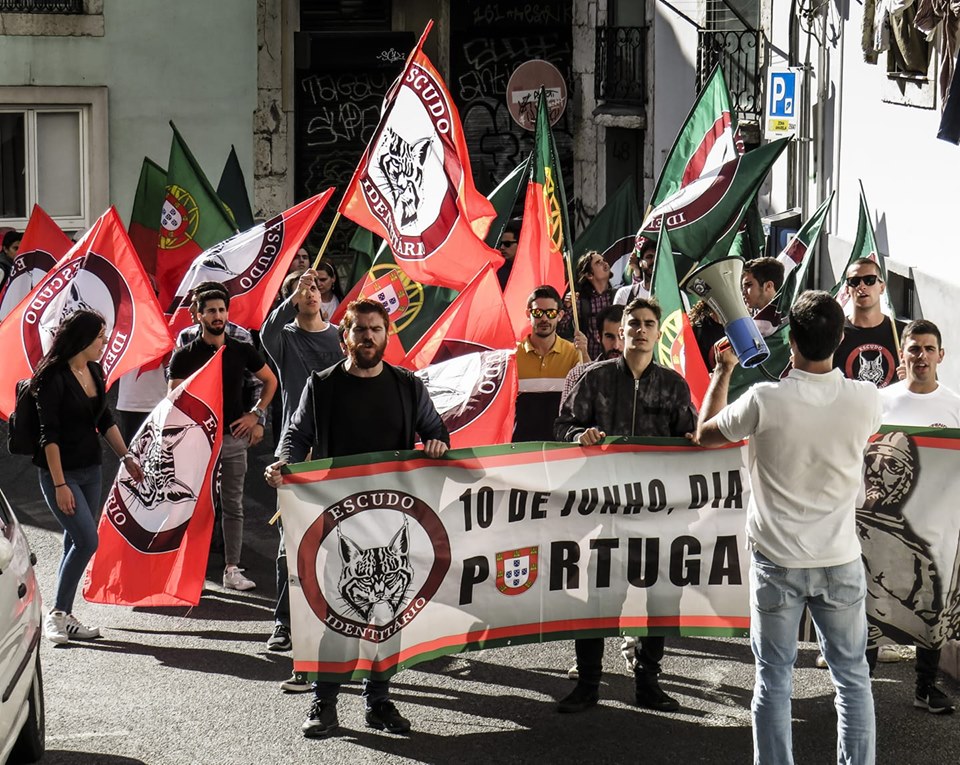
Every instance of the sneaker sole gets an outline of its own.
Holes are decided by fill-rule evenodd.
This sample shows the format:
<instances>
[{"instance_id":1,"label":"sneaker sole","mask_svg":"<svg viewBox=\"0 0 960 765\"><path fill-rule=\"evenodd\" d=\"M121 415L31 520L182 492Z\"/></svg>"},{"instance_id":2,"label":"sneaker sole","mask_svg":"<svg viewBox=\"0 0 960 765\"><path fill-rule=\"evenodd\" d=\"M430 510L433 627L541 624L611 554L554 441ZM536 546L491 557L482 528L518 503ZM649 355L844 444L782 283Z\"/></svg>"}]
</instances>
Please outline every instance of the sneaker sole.
<instances>
[{"instance_id":1,"label":"sneaker sole","mask_svg":"<svg viewBox=\"0 0 960 765\"><path fill-rule=\"evenodd\" d=\"M274 643L272 644L268 641L266 644L267 649L271 651L278 652L284 652L288 651L292 649L292 644L288 642L289 643Z\"/></svg>"},{"instance_id":2,"label":"sneaker sole","mask_svg":"<svg viewBox=\"0 0 960 765\"><path fill-rule=\"evenodd\" d=\"M98 633L99 634L86 636L74 635L70 635L68 639L75 640L94 640L98 639L102 636Z\"/></svg>"},{"instance_id":3,"label":"sneaker sole","mask_svg":"<svg viewBox=\"0 0 960 765\"><path fill-rule=\"evenodd\" d=\"M412 726L408 726L401 728L391 728L382 723L377 723L366 721L366 727L377 730L384 730L395 735L402 735L410 732Z\"/></svg>"},{"instance_id":4,"label":"sneaker sole","mask_svg":"<svg viewBox=\"0 0 960 765\"><path fill-rule=\"evenodd\" d=\"M237 591L248 591L256 588L256 584L252 583L248 586L236 585L232 585L224 583L223 585L224 589L232 590Z\"/></svg>"},{"instance_id":5,"label":"sneaker sole","mask_svg":"<svg viewBox=\"0 0 960 765\"><path fill-rule=\"evenodd\" d=\"M919 709L923 709L932 714L946 714L954 712L954 706L940 707L932 707L925 701L916 698L913 703L914 707Z\"/></svg>"},{"instance_id":6,"label":"sneaker sole","mask_svg":"<svg viewBox=\"0 0 960 765\"><path fill-rule=\"evenodd\" d=\"M328 737L337 731L339 727L338 724L323 730L312 730L303 728L302 731L304 737L310 739L320 739Z\"/></svg>"},{"instance_id":7,"label":"sneaker sole","mask_svg":"<svg viewBox=\"0 0 960 765\"><path fill-rule=\"evenodd\" d=\"M69 637L66 635L53 635L45 634L46 639L53 643L57 645L61 645L69 643Z\"/></svg>"},{"instance_id":8,"label":"sneaker sole","mask_svg":"<svg viewBox=\"0 0 960 765\"><path fill-rule=\"evenodd\" d=\"M312 689L311 685L300 686L296 686L292 687L282 683L280 687L282 692L286 694L294 694L305 693L311 691Z\"/></svg>"}]
</instances>

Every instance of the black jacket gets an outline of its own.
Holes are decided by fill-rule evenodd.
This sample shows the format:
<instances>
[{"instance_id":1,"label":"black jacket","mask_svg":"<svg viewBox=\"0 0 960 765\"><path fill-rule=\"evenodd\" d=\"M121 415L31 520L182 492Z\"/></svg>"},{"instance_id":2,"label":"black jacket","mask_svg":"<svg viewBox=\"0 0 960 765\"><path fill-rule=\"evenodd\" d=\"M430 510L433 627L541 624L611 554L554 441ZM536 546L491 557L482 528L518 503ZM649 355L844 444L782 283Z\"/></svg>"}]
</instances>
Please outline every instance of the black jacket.
<instances>
[{"instance_id":1,"label":"black jacket","mask_svg":"<svg viewBox=\"0 0 960 765\"><path fill-rule=\"evenodd\" d=\"M303 391L298 408L293 415L283 440L281 458L288 463L302 462L312 447L312 459L323 459L329 456L331 431L329 426L332 408L336 403L329 391L331 375L345 364L344 360L320 372L312 372ZM406 449L413 449L419 435L420 441L441 440L449 446L450 440L448 432L429 396L423 382L410 371L383 362L383 374L389 374L396 378L403 410L403 427L402 440Z\"/></svg>"},{"instance_id":2,"label":"black jacket","mask_svg":"<svg viewBox=\"0 0 960 765\"><path fill-rule=\"evenodd\" d=\"M101 463L101 449L97 434L102 435L115 423L112 412L107 405L104 374L99 364L95 362L87 362L95 384L97 396L93 399L88 398L80 383L66 365L51 369L44 374L37 389L37 407L40 425L40 446L32 461L37 467L48 468L44 447L48 444L55 443L59 446L63 470L82 468Z\"/></svg>"},{"instance_id":3,"label":"black jacket","mask_svg":"<svg viewBox=\"0 0 960 765\"><path fill-rule=\"evenodd\" d=\"M596 363L589 367L565 400L555 424L555 435L558 440L575 441L587 428L596 427L608 436L661 437L682 437L696 428L696 412L691 402L689 387L684 379L674 371L653 363L648 366L639 379L635 379L624 359L620 358Z\"/></svg>"}]
</instances>

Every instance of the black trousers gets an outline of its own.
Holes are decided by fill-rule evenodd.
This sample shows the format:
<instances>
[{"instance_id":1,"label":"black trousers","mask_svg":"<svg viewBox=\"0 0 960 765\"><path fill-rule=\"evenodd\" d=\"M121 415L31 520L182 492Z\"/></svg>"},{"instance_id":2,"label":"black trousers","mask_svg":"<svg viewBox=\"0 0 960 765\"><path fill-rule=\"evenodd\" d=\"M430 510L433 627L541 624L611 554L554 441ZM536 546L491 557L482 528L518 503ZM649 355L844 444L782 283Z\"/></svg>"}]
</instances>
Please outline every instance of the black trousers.
<instances>
[{"instance_id":1,"label":"black trousers","mask_svg":"<svg viewBox=\"0 0 960 765\"><path fill-rule=\"evenodd\" d=\"M916 646L916 684L918 688L925 688L935 683L940 660L941 650L925 648L921 646ZM878 660L878 647L867 648L866 655L870 670L872 675Z\"/></svg>"},{"instance_id":2,"label":"black trousers","mask_svg":"<svg viewBox=\"0 0 960 765\"><path fill-rule=\"evenodd\" d=\"M599 686L602 675L602 662L604 647L603 638L575 639L575 650L580 684L595 688ZM664 636L647 636L638 638L638 646L635 650L637 661L635 676L640 677L650 674L655 675L660 672L660 663L664 654L665 640Z\"/></svg>"}]
</instances>

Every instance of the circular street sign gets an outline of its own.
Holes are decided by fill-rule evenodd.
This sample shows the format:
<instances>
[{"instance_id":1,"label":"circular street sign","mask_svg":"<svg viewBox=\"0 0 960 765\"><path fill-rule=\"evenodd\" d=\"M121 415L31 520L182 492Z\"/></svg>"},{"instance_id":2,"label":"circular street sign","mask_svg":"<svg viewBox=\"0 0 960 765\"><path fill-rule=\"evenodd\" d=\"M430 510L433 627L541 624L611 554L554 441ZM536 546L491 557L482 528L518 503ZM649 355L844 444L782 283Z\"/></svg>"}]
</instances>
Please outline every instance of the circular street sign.
<instances>
[{"instance_id":1,"label":"circular street sign","mask_svg":"<svg viewBox=\"0 0 960 765\"><path fill-rule=\"evenodd\" d=\"M514 121L526 130L534 131L537 112L537 91L541 86L546 88L547 100L551 126L556 124L565 110L567 99L567 88L563 76L554 65L544 60L534 59L521 64L511 75L506 92L507 106Z\"/></svg>"}]
</instances>

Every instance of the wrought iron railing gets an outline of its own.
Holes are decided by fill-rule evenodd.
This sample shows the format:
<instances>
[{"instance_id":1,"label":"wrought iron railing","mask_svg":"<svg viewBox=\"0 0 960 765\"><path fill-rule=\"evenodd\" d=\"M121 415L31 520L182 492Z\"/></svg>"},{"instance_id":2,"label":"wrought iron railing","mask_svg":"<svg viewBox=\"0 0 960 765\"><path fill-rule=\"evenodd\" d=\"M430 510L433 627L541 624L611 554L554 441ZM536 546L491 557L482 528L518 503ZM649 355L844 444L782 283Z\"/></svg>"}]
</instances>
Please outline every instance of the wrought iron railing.
<instances>
[{"instance_id":1,"label":"wrought iron railing","mask_svg":"<svg viewBox=\"0 0 960 765\"><path fill-rule=\"evenodd\" d=\"M715 65L719 60L733 101L733 105L741 119L758 121L762 118L763 106L763 80L760 74L759 53L761 34L759 30L710 30L700 29L699 34L697 73L697 87L699 91Z\"/></svg>"},{"instance_id":2,"label":"wrought iron railing","mask_svg":"<svg viewBox=\"0 0 960 765\"><path fill-rule=\"evenodd\" d=\"M0 0L0 12L15 13L71 14L84 14L84 0Z\"/></svg>"},{"instance_id":3,"label":"wrought iron railing","mask_svg":"<svg viewBox=\"0 0 960 765\"><path fill-rule=\"evenodd\" d=\"M646 98L646 26L632 27L597 27L596 34L595 96L598 101L634 106L644 106Z\"/></svg>"}]
</instances>

